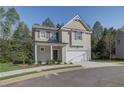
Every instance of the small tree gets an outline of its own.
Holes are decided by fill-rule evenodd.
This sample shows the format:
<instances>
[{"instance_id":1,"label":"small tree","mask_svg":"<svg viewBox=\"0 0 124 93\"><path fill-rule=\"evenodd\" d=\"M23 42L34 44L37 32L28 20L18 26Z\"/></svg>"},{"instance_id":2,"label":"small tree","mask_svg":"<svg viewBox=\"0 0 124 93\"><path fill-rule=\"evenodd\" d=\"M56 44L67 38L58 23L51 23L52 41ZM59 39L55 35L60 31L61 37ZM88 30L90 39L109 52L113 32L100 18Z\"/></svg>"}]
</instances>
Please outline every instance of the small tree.
<instances>
[{"instance_id":1,"label":"small tree","mask_svg":"<svg viewBox=\"0 0 124 93\"><path fill-rule=\"evenodd\" d=\"M28 58L27 54L28 55L25 50L24 52L24 49L20 49L22 50L18 51L17 57L21 60L22 60L23 64L25 64L25 63Z\"/></svg>"},{"instance_id":2,"label":"small tree","mask_svg":"<svg viewBox=\"0 0 124 93\"><path fill-rule=\"evenodd\" d=\"M7 62L11 62L10 50L10 46L9 48L8 43L10 41L0 40L0 58L1 62L5 62L3 63Z\"/></svg>"},{"instance_id":3,"label":"small tree","mask_svg":"<svg viewBox=\"0 0 124 93\"><path fill-rule=\"evenodd\" d=\"M91 52L92 50L91 55L92 59L96 59L97 57L96 53L96 51L97 53L96 48L98 41L97 37L93 34L91 36Z\"/></svg>"},{"instance_id":4,"label":"small tree","mask_svg":"<svg viewBox=\"0 0 124 93\"><path fill-rule=\"evenodd\" d=\"M97 58L100 59L104 59L108 58L108 53L106 47L106 42L102 39L100 40L99 41L96 47L96 49L97 53L96 51L97 55Z\"/></svg>"}]
</instances>

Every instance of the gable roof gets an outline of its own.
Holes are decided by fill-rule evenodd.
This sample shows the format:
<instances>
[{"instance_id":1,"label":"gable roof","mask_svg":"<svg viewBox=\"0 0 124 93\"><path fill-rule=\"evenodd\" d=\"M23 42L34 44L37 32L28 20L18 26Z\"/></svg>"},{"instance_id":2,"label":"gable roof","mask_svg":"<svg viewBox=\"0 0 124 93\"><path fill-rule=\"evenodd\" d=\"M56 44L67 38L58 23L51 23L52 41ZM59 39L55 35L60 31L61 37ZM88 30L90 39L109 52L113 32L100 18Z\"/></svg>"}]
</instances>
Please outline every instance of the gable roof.
<instances>
[{"instance_id":1,"label":"gable roof","mask_svg":"<svg viewBox=\"0 0 124 93\"><path fill-rule=\"evenodd\" d=\"M62 28L63 29L64 28L68 28L69 24L70 24L75 21L80 22L84 28L88 31L92 31L91 30L81 18L79 15L76 15L75 17L65 24Z\"/></svg>"}]
</instances>

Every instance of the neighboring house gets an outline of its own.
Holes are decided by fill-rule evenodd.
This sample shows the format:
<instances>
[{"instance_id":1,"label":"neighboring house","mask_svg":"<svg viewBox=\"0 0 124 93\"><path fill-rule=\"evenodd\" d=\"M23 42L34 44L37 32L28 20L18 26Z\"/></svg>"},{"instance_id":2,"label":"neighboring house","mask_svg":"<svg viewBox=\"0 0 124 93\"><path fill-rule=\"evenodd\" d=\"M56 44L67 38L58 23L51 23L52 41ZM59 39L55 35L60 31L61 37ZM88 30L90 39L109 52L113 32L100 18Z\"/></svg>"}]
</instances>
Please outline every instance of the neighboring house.
<instances>
[{"instance_id":1,"label":"neighboring house","mask_svg":"<svg viewBox=\"0 0 124 93\"><path fill-rule=\"evenodd\" d=\"M33 34L34 48L34 54L35 62L42 61L44 62L48 60L62 60L60 61L68 63L72 62L73 63L78 62L82 62L86 61L91 60L91 31L87 25L81 20L80 16L77 15L66 24L63 27L59 28L47 27L35 25L33 25L32 30Z\"/></svg>"},{"instance_id":2,"label":"neighboring house","mask_svg":"<svg viewBox=\"0 0 124 93\"><path fill-rule=\"evenodd\" d=\"M124 28L122 28L120 29L116 32L115 48L116 48L116 57L119 58L124 59Z\"/></svg>"}]
</instances>

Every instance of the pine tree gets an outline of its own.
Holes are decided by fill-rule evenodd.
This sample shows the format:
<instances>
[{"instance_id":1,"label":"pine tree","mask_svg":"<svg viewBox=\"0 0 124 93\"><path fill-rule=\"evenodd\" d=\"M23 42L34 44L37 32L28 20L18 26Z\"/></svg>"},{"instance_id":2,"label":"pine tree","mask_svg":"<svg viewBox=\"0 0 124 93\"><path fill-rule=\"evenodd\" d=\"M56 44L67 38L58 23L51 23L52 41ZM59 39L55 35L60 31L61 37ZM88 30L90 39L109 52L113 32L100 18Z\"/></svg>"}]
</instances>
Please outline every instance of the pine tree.
<instances>
[{"instance_id":1,"label":"pine tree","mask_svg":"<svg viewBox=\"0 0 124 93\"><path fill-rule=\"evenodd\" d=\"M46 18L42 23L42 26L55 27L54 23L52 22L50 18Z\"/></svg>"}]
</instances>

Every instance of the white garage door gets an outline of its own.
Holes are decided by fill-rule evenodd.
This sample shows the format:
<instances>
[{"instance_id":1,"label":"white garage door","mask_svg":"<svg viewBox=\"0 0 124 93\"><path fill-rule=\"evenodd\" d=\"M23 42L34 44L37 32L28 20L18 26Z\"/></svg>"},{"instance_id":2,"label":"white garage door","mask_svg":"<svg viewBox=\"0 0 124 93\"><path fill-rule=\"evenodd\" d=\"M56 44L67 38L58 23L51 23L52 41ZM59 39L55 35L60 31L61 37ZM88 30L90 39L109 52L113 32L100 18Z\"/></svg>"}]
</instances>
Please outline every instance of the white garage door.
<instances>
[{"instance_id":1,"label":"white garage door","mask_svg":"<svg viewBox=\"0 0 124 93\"><path fill-rule=\"evenodd\" d=\"M87 60L87 53L85 51L79 50L81 51L77 50L79 51L75 50L69 50L71 51L67 51L66 56L66 60L68 63L73 62L71 63L80 62L86 62Z\"/></svg>"}]
</instances>

